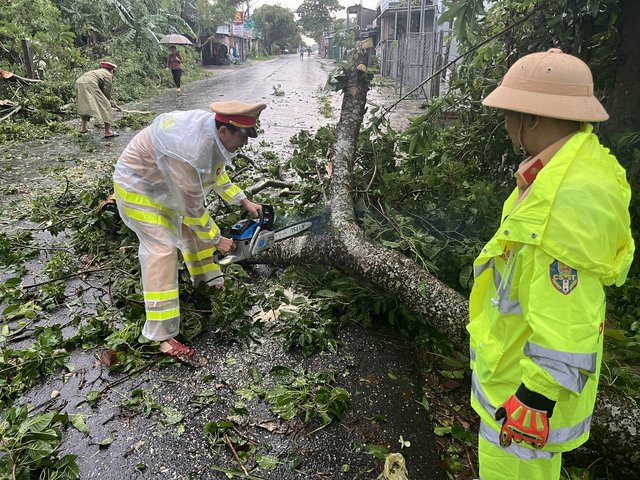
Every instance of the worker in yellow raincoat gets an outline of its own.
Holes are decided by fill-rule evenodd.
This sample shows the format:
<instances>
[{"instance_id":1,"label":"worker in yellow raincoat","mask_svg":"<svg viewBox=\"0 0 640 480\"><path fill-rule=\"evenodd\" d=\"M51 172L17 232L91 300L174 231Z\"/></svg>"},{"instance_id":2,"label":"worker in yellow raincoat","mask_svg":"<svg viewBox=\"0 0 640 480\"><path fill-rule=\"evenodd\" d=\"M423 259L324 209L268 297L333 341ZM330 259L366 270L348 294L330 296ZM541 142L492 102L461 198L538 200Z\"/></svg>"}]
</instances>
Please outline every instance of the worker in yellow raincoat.
<instances>
[{"instance_id":1,"label":"worker in yellow raincoat","mask_svg":"<svg viewBox=\"0 0 640 480\"><path fill-rule=\"evenodd\" d=\"M596 397L602 355L605 314L605 286L623 284L632 261L634 246L630 231L629 203L631 194L624 170L595 136L591 122L605 121L609 116L593 94L592 75L587 65L577 58L555 49L525 56L510 68L499 86L483 100L484 105L504 110L506 129L515 148L527 154L515 173L517 186L503 205L500 227L474 262L475 281L470 298L470 349L472 373L472 405L481 418L479 441L480 478L487 480L502 479L551 480L560 477L561 452L572 450L587 441Z\"/></svg>"},{"instance_id":2,"label":"worker in yellow raincoat","mask_svg":"<svg viewBox=\"0 0 640 480\"><path fill-rule=\"evenodd\" d=\"M95 116L101 119L104 124L104 139L113 138L119 135L111 129L114 122L113 108L121 112L121 108L111 99L113 79L117 66L109 62L101 62L99 69L94 70L87 72L77 79L75 84L77 105L78 112L81 116L80 134L88 133L88 123L91 117Z\"/></svg>"},{"instance_id":3,"label":"worker in yellow raincoat","mask_svg":"<svg viewBox=\"0 0 640 480\"><path fill-rule=\"evenodd\" d=\"M193 356L193 350L175 339L180 329L180 318L177 267L177 248L181 251L194 285L205 283L222 289L223 281L219 266L214 259L215 250L225 254L233 250L235 246L232 240L221 235L218 227L203 205L206 197L211 190L229 204L240 204L253 216L259 216L260 206L248 200L240 188L232 183L226 171L227 166L232 168L232 159L236 150L247 144L249 137L257 137L256 120L267 105L230 101L212 103L209 110L176 111L159 115L150 126L145 128L132 139L119 158L113 177L118 211L125 224L135 232L139 239L139 260L141 266L146 318L142 333L148 339L160 342L160 350L170 356Z\"/></svg>"}]
</instances>

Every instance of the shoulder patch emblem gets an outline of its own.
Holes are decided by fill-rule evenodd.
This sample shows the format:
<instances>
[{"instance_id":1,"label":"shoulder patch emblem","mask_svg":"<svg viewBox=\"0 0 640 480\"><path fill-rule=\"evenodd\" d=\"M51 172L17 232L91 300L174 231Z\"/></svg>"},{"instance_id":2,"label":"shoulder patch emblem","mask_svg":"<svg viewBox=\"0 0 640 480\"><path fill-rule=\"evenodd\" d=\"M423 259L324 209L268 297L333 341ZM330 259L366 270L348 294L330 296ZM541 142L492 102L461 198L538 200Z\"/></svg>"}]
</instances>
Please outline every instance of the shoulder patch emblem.
<instances>
[{"instance_id":1,"label":"shoulder patch emblem","mask_svg":"<svg viewBox=\"0 0 640 480\"><path fill-rule=\"evenodd\" d=\"M573 291L578 285L578 275L577 270L557 260L556 260L550 264L549 271L550 279L553 286L564 295L567 295Z\"/></svg>"},{"instance_id":2,"label":"shoulder patch emblem","mask_svg":"<svg viewBox=\"0 0 640 480\"><path fill-rule=\"evenodd\" d=\"M177 118L173 115L167 115L162 119L161 124L161 129L164 130L168 130L172 128Z\"/></svg>"},{"instance_id":3,"label":"shoulder patch emblem","mask_svg":"<svg viewBox=\"0 0 640 480\"><path fill-rule=\"evenodd\" d=\"M221 167L218 167L216 170L215 176L217 177L220 176L221 172Z\"/></svg>"}]
</instances>

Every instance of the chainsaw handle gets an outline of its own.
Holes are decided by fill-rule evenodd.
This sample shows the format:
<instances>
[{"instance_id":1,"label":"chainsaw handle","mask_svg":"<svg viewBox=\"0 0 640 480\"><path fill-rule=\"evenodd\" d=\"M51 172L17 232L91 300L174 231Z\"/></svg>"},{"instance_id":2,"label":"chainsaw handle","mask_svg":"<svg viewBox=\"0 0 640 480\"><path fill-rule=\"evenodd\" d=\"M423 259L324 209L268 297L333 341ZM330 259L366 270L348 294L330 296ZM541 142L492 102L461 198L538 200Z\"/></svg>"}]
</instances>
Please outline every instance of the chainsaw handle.
<instances>
[{"instance_id":1,"label":"chainsaw handle","mask_svg":"<svg viewBox=\"0 0 640 480\"><path fill-rule=\"evenodd\" d=\"M258 218L256 220L261 228L266 226L266 230L272 230L275 217L274 209L272 205L268 204L259 204L261 208L258 210L259 214ZM244 210L240 218L244 219L249 217L248 211Z\"/></svg>"},{"instance_id":2,"label":"chainsaw handle","mask_svg":"<svg viewBox=\"0 0 640 480\"><path fill-rule=\"evenodd\" d=\"M258 225L261 229L264 227L268 230L272 230L274 221L274 210L272 205L268 204L260 204L261 208L260 207L259 214Z\"/></svg>"},{"instance_id":3,"label":"chainsaw handle","mask_svg":"<svg viewBox=\"0 0 640 480\"><path fill-rule=\"evenodd\" d=\"M273 230L274 216L274 210L272 205L266 204L261 204L261 207L259 211L259 217L257 225L249 245L249 251L253 256L254 250L260 234L262 230Z\"/></svg>"}]
</instances>

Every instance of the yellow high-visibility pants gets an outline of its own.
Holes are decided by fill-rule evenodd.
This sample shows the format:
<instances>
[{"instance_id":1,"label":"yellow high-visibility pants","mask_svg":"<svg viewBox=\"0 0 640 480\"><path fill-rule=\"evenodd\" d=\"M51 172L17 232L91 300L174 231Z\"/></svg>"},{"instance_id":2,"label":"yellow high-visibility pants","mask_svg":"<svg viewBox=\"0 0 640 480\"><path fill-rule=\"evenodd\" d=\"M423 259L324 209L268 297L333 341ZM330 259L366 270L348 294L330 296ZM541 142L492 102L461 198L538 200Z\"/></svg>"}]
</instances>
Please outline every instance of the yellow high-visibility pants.
<instances>
[{"instance_id":1,"label":"yellow high-visibility pants","mask_svg":"<svg viewBox=\"0 0 640 480\"><path fill-rule=\"evenodd\" d=\"M480 470L479 476L481 480L559 480L562 462L560 453L538 451L513 443L508 448L504 448L499 445L499 434L483 422L480 429L478 453Z\"/></svg>"}]
</instances>

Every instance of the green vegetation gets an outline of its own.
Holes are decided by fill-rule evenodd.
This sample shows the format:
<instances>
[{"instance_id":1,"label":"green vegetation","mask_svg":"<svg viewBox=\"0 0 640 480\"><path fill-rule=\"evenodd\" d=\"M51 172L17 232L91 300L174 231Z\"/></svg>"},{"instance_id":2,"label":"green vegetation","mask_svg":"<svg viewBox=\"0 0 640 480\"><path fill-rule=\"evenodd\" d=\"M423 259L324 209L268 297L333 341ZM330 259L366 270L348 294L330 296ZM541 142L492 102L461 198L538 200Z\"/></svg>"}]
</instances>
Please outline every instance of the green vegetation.
<instances>
[{"instance_id":1,"label":"green vegetation","mask_svg":"<svg viewBox=\"0 0 640 480\"><path fill-rule=\"evenodd\" d=\"M0 474L3 478L24 479L53 478L64 480L78 479L80 473L75 461L76 455L57 456L62 436L61 428L69 421L66 414L54 412L29 416L30 410L28 406L11 407L5 410L0 425Z\"/></svg>"},{"instance_id":2,"label":"green vegetation","mask_svg":"<svg viewBox=\"0 0 640 480\"><path fill-rule=\"evenodd\" d=\"M330 100L327 96L323 95L319 97L320 105L321 103L320 109L320 113L323 117L328 118L333 118L333 109L331 105Z\"/></svg>"},{"instance_id":3,"label":"green vegetation","mask_svg":"<svg viewBox=\"0 0 640 480\"><path fill-rule=\"evenodd\" d=\"M10 275L0 283L0 409L4 411L0 427L0 478L78 478L74 456L59 456L60 441L64 427L86 428L82 417L71 418L55 412L42 414L21 402L26 391L51 374L71 373L70 353L75 350L109 350L117 358L108 371L133 374L155 363L173 363L168 359L157 360L156 346L140 336L144 313L135 237L121 222L111 201L111 166L74 158L92 173L78 179L69 163L39 173L52 181L2 209L3 215L37 222L62 245L49 250L33 232L0 233L0 266ZM612 66L621 32L615 26L622 4L613 0L594 2L550 0L526 22L474 51L458 64L447 94L426 103L424 112L404 133L392 129L383 110L371 108L372 120L360 134L355 168L356 217L370 237L410 257L466 296L472 284L472 260L496 227L502 201L513 186L513 166L517 164L498 113L482 108L479 101L494 87L513 57L557 45L584 57L592 65L598 91L608 97L616 82ZM1 58L14 72L23 73L19 38L30 38L36 59L45 63L43 83L27 87L0 83L0 95L24 103L25 111L0 124L0 141L21 141L70 130L59 121L68 118L63 107L72 101L74 79L102 58L119 64L114 93L118 103L136 99L171 85L157 35L171 31L204 33L226 12L219 2L214 6L199 0L178 13L177 3L133 0L102 4L64 0L17 0L0 11ZM183 335L188 339L215 327L219 341L236 342L243 348L265 339L280 341L304 361L339 351L338 333L343 326L354 324L369 326L381 320L394 326L434 359L427 374L460 385L468 373L465 356L453 352L449 342L387 294L325 267L291 267L273 277L256 293L244 268L237 266L225 270L231 288L215 293L191 287L185 267L179 269ZM240 459L270 472L283 462L296 469L301 461L294 452L276 456L268 445L249 441L237 432L236 416L245 418L254 401L284 422L297 420L311 431L325 427L350 409L351 398L334 373L277 367L262 378L257 369L250 370L251 383L233 393L248 404L236 402L228 417L207 423L202 433L214 450L236 451ZM636 401L640 390L640 260L636 259L625 286L607 291L610 312L602 380ZM333 139L333 128L323 127L313 134L304 130L293 138L294 155L285 163L272 151L262 152L266 173L277 178L285 168L299 176L295 198L273 199L279 211L307 216L322 204L328 178L322 175ZM444 18L454 18L461 52L533 10L538 2L527 0L493 2L486 12L481 2L451 1ZM459 477L474 441L460 403L443 413L436 413L435 399L424 397L421 404L449 449L441 455L452 477ZM68 297L67 280L79 278L92 282L90 272L111 274L112 281L92 315L65 312L71 333L63 335L61 325L45 323L66 304L83 304L82 299ZM640 136L637 131L604 129L599 133L627 169L634 193L639 189ZM183 413L161 405L154 389L136 388L119 404L132 413L163 417L164 424L181 423ZM604 461L587 470L567 466L566 478L606 478ZM376 444L353 444L351 449L382 460L390 449ZM184 47L186 80L198 78L196 52ZM199 408L217 403L219 394L207 389L188 403ZM150 115L123 115L118 125L136 129L149 122ZM640 200L634 194L631 212L635 239L640 229ZM105 390L91 390L84 401L91 407L105 400ZM223 209L218 215L223 231L238 219ZM249 173L242 173L235 179L241 186L253 182ZM211 467L231 475L253 478L240 471ZM322 96L322 116L331 113L328 99ZM409 447L401 436L395 450ZM4 195L21 193L7 185Z\"/></svg>"},{"instance_id":4,"label":"green vegetation","mask_svg":"<svg viewBox=\"0 0 640 480\"><path fill-rule=\"evenodd\" d=\"M288 368L276 366L271 371L277 381L276 385L265 394L265 400L270 406L272 412L284 420L289 420L299 415L305 424L317 420L320 425L315 431L328 425L335 419L350 408L350 394L344 389L333 385L335 381L335 374L328 372L309 374L294 371Z\"/></svg>"},{"instance_id":5,"label":"green vegetation","mask_svg":"<svg viewBox=\"0 0 640 480\"><path fill-rule=\"evenodd\" d=\"M321 38L324 31L329 31L334 23L332 18L332 14L343 9L338 0L304 0L300 6L295 10L301 19L299 21L303 32L321 44Z\"/></svg>"},{"instance_id":6,"label":"green vegetation","mask_svg":"<svg viewBox=\"0 0 640 480\"><path fill-rule=\"evenodd\" d=\"M174 2L131 0L101 3L88 0L18 0L8 3L0 12L0 35L3 47L0 57L0 67L26 78L27 71L21 44L22 38L29 41L37 76L41 79L40 83L27 85L11 81L0 81L0 98L11 100L22 107L9 121L0 122L0 142L31 140L69 131L70 127L59 122L74 118L75 80L86 71L98 68L98 61L105 60L118 64L113 91L114 100L121 104L153 95L173 85L171 74L165 67L168 48L157 41L164 35L170 33L181 33L196 39L196 35L214 32L217 25L232 17L235 10L236 0L222 0L214 6L205 1L199 0L186 9ZM205 78L210 74L199 65L199 54L192 46L178 47L184 59L183 82Z\"/></svg>"},{"instance_id":7,"label":"green vegetation","mask_svg":"<svg viewBox=\"0 0 640 480\"><path fill-rule=\"evenodd\" d=\"M287 8L277 5L262 5L255 10L252 17L261 33L261 38L263 43L263 47L268 54L275 55L285 48L292 52L300 42L301 38L295 19L293 12Z\"/></svg>"}]
</instances>

